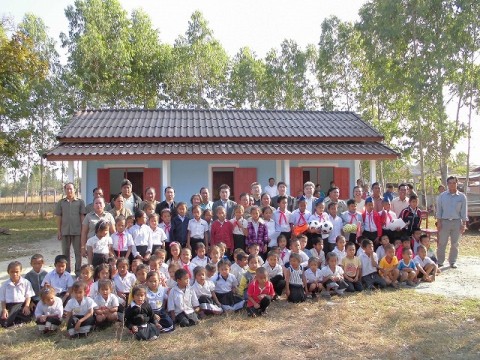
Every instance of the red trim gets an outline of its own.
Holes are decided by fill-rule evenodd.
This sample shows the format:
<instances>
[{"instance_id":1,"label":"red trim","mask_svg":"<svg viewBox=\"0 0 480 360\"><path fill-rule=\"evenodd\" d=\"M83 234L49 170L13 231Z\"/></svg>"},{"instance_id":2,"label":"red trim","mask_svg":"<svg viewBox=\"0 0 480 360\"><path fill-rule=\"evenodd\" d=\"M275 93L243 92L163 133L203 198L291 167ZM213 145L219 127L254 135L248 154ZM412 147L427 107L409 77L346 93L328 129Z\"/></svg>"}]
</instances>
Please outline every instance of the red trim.
<instances>
[{"instance_id":1,"label":"red trim","mask_svg":"<svg viewBox=\"0 0 480 360\"><path fill-rule=\"evenodd\" d=\"M106 203L110 202L110 169L97 169L97 187L99 187L103 189L104 197ZM86 179L83 180L86 181Z\"/></svg>"},{"instance_id":2,"label":"red trim","mask_svg":"<svg viewBox=\"0 0 480 360\"><path fill-rule=\"evenodd\" d=\"M350 189L350 168L334 167L333 170L333 174L335 185L339 188L341 199L345 198L350 199L352 196Z\"/></svg>"},{"instance_id":3,"label":"red trim","mask_svg":"<svg viewBox=\"0 0 480 360\"><path fill-rule=\"evenodd\" d=\"M161 172L159 168L144 168L143 171L143 178L144 192L147 187L151 187L155 188L156 194L155 200L160 201L161 195Z\"/></svg>"},{"instance_id":4,"label":"red trim","mask_svg":"<svg viewBox=\"0 0 480 360\"><path fill-rule=\"evenodd\" d=\"M257 181L257 168L234 168L234 190L235 194L233 194L235 200L239 199L240 194L244 192L251 194L251 184Z\"/></svg>"}]
</instances>

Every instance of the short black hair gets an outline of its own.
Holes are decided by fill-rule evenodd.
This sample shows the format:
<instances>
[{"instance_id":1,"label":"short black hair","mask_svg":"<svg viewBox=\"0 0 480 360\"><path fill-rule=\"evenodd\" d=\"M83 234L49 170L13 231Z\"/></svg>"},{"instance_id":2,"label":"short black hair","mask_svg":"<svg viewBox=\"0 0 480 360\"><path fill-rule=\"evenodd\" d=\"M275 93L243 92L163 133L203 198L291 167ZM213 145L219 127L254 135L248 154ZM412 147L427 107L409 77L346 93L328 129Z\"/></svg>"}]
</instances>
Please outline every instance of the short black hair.
<instances>
[{"instance_id":1,"label":"short black hair","mask_svg":"<svg viewBox=\"0 0 480 360\"><path fill-rule=\"evenodd\" d=\"M188 277L188 272L184 269L182 268L175 271L175 280L179 280L183 278L183 277L187 275Z\"/></svg>"}]
</instances>

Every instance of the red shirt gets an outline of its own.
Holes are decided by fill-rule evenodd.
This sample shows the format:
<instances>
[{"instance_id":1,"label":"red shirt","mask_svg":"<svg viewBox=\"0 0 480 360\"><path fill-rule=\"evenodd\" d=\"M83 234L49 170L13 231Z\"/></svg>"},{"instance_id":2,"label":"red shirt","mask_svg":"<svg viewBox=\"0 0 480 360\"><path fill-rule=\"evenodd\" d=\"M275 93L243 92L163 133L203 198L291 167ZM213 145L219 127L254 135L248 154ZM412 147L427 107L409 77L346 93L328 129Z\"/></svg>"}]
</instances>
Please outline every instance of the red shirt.
<instances>
[{"instance_id":1,"label":"red shirt","mask_svg":"<svg viewBox=\"0 0 480 360\"><path fill-rule=\"evenodd\" d=\"M273 286L273 285L270 281L266 281L265 286L263 289L260 288L257 280L253 280L248 286L247 295L252 297L253 299L256 303L260 303L259 295L263 295L261 294L268 295L273 297L275 296L275 292ZM248 299L247 305L248 307L252 307L255 305L249 300Z\"/></svg>"},{"instance_id":2,"label":"red shirt","mask_svg":"<svg viewBox=\"0 0 480 360\"><path fill-rule=\"evenodd\" d=\"M211 247L221 242L225 243L228 249L233 249L234 244L233 241L233 233L234 225L229 221L225 220L222 224L219 220L215 220L211 227L211 241L210 239Z\"/></svg>"}]
</instances>

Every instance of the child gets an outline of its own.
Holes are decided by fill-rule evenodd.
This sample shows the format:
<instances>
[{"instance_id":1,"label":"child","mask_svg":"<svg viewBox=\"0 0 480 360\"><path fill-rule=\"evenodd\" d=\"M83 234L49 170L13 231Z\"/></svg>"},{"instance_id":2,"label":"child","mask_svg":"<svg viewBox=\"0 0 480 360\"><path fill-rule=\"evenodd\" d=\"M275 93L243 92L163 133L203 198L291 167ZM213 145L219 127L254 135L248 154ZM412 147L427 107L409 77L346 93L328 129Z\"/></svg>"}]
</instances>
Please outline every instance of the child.
<instances>
[{"instance_id":1,"label":"child","mask_svg":"<svg viewBox=\"0 0 480 360\"><path fill-rule=\"evenodd\" d=\"M268 230L260 219L260 210L258 206L255 205L251 207L251 218L248 224L247 229L248 234L246 240L246 245L249 247L254 244L258 244L260 254L266 254L267 250L267 246L269 242L268 235Z\"/></svg>"},{"instance_id":2,"label":"child","mask_svg":"<svg viewBox=\"0 0 480 360\"><path fill-rule=\"evenodd\" d=\"M402 259L403 257L403 250L406 249L411 249L411 241L408 237L404 236L401 240L401 245L398 249L397 247L396 253L397 259Z\"/></svg>"},{"instance_id":3,"label":"child","mask_svg":"<svg viewBox=\"0 0 480 360\"><path fill-rule=\"evenodd\" d=\"M211 209L205 209L203 212L202 217L207 223L209 227L209 234L211 231L211 227L213 220L213 214Z\"/></svg>"},{"instance_id":4,"label":"child","mask_svg":"<svg viewBox=\"0 0 480 360\"><path fill-rule=\"evenodd\" d=\"M109 235L109 223L103 220L99 220L95 226L95 236L88 239L86 244L88 257L88 263L94 267L98 265L103 263L107 263L108 256L111 254L113 255L112 240Z\"/></svg>"},{"instance_id":5,"label":"child","mask_svg":"<svg viewBox=\"0 0 480 360\"><path fill-rule=\"evenodd\" d=\"M119 258L117 261L118 274L113 277L113 280L115 287L117 295L120 299L121 304L125 306L128 300L128 297L136 281L136 276L128 271L128 260L125 258Z\"/></svg>"},{"instance_id":6,"label":"child","mask_svg":"<svg viewBox=\"0 0 480 360\"><path fill-rule=\"evenodd\" d=\"M400 281L405 283L409 286L415 286L417 279L417 268L412 258L413 254L412 250L408 248L403 248L402 253L402 258L398 265L398 269L400 272Z\"/></svg>"},{"instance_id":7,"label":"child","mask_svg":"<svg viewBox=\"0 0 480 360\"><path fill-rule=\"evenodd\" d=\"M359 258L355 256L355 250L356 248L354 243L349 242L346 246L346 257L343 258L341 265L343 269L344 273L344 280L347 285L346 291L349 292L362 291L363 289L361 282L361 262Z\"/></svg>"},{"instance_id":8,"label":"child","mask_svg":"<svg viewBox=\"0 0 480 360\"><path fill-rule=\"evenodd\" d=\"M249 283L252 281L255 276L256 271L259 266L258 259L257 255L251 254L248 257L248 267L246 271L243 275L240 281L238 289L238 294L247 301L247 291Z\"/></svg>"},{"instance_id":9,"label":"child","mask_svg":"<svg viewBox=\"0 0 480 360\"><path fill-rule=\"evenodd\" d=\"M258 244L254 243L248 246L248 251L249 255L253 255L257 256L257 259L261 267L262 265L263 267L264 262L263 258L259 255L260 251L260 248Z\"/></svg>"},{"instance_id":10,"label":"child","mask_svg":"<svg viewBox=\"0 0 480 360\"><path fill-rule=\"evenodd\" d=\"M165 245L166 249L170 248L167 246L170 242L171 221L171 212L169 208L164 208L161 212L160 216L162 221L159 225L159 226L164 232L166 236Z\"/></svg>"},{"instance_id":11,"label":"child","mask_svg":"<svg viewBox=\"0 0 480 360\"><path fill-rule=\"evenodd\" d=\"M148 266L144 264L139 264L135 272L136 279L135 284L136 285L146 285L147 277L148 271L149 273L149 268ZM133 298L133 292L130 292L127 303L129 304L132 302Z\"/></svg>"},{"instance_id":12,"label":"child","mask_svg":"<svg viewBox=\"0 0 480 360\"><path fill-rule=\"evenodd\" d=\"M160 332L166 333L174 330L174 325L172 320L167 313L165 309L166 302L168 298L168 288L162 285L160 279L158 272L154 271L150 271L147 275L147 290L146 294L147 300L150 305L155 316L160 325Z\"/></svg>"},{"instance_id":13,"label":"child","mask_svg":"<svg viewBox=\"0 0 480 360\"><path fill-rule=\"evenodd\" d=\"M300 257L301 261L300 265L303 267L307 267L309 258L304 252L300 250L300 242L298 238L295 239L291 241L291 251L285 256L283 260L286 267L288 267L288 264L292 255L297 253Z\"/></svg>"},{"instance_id":14,"label":"child","mask_svg":"<svg viewBox=\"0 0 480 360\"><path fill-rule=\"evenodd\" d=\"M42 287L48 286L54 288L55 292L58 297L62 298L62 303L65 304L69 297L73 283L73 279L70 273L66 272L67 258L63 255L56 255L54 262L55 269L48 273L42 282Z\"/></svg>"},{"instance_id":15,"label":"child","mask_svg":"<svg viewBox=\"0 0 480 360\"><path fill-rule=\"evenodd\" d=\"M246 268L248 264L248 257L245 253L241 252L236 255L236 262L231 266L230 273L234 275L239 283L240 283L244 273L246 272Z\"/></svg>"},{"instance_id":16,"label":"child","mask_svg":"<svg viewBox=\"0 0 480 360\"><path fill-rule=\"evenodd\" d=\"M389 230L389 225L394 222L397 218L396 213L391 210L391 200L384 198L382 203L383 205L383 210L380 212L380 216L382 220L382 232L383 234L388 236L390 242L393 243L394 237L394 230Z\"/></svg>"},{"instance_id":17,"label":"child","mask_svg":"<svg viewBox=\"0 0 480 360\"><path fill-rule=\"evenodd\" d=\"M35 309L35 316L37 325L40 332L47 333L56 331L61 324L63 313L63 305L61 299L55 296L55 292L53 288L47 287L40 290L40 300L37 305Z\"/></svg>"},{"instance_id":18,"label":"child","mask_svg":"<svg viewBox=\"0 0 480 360\"><path fill-rule=\"evenodd\" d=\"M170 258L167 262L168 265L172 263L177 263L175 264L181 265L181 257L180 259L181 251L182 247L181 247L180 243L179 243L175 241L171 241L169 245L171 258L170 256Z\"/></svg>"},{"instance_id":19,"label":"child","mask_svg":"<svg viewBox=\"0 0 480 360\"><path fill-rule=\"evenodd\" d=\"M229 260L229 255L227 255L227 248L225 243L221 242L220 241L217 245L219 249L220 253L220 259L223 260Z\"/></svg>"},{"instance_id":20,"label":"child","mask_svg":"<svg viewBox=\"0 0 480 360\"><path fill-rule=\"evenodd\" d=\"M81 281L76 281L72 286L72 297L68 301L64 309L66 316L66 320L68 336L72 339L81 335L86 336L91 330L95 322L93 317L95 304L94 300L86 296L85 295L85 284Z\"/></svg>"},{"instance_id":21,"label":"child","mask_svg":"<svg viewBox=\"0 0 480 360\"><path fill-rule=\"evenodd\" d=\"M343 227L347 224L351 224L356 226L357 230L355 232L345 233L342 228L342 233L349 242L353 242L358 245L357 237L361 235L363 231L363 227L362 216L356 209L356 203L354 199L349 199L347 203L348 210L342 213L341 215L343 222Z\"/></svg>"},{"instance_id":22,"label":"child","mask_svg":"<svg viewBox=\"0 0 480 360\"><path fill-rule=\"evenodd\" d=\"M414 229L411 238L411 247L414 254L417 254L417 249L420 244L421 246L420 238L422 234L422 232L421 230L417 228L418 229Z\"/></svg>"},{"instance_id":23,"label":"child","mask_svg":"<svg viewBox=\"0 0 480 360\"><path fill-rule=\"evenodd\" d=\"M292 229L303 226L306 224L308 224L311 214L309 210L306 210L307 204L307 200L305 196L301 196L299 199L297 204L298 208L292 212L291 216L290 217L290 224Z\"/></svg>"},{"instance_id":24,"label":"child","mask_svg":"<svg viewBox=\"0 0 480 360\"><path fill-rule=\"evenodd\" d=\"M338 215L338 205L334 202L329 202L327 210L329 214L329 220L333 226L332 230L328 236L328 238L324 239L324 251L327 253L333 251L336 245L336 238L340 235L342 235L343 221L342 217Z\"/></svg>"},{"instance_id":25,"label":"child","mask_svg":"<svg viewBox=\"0 0 480 360\"><path fill-rule=\"evenodd\" d=\"M269 251L274 247L278 246L278 242L277 241L278 237L280 234L280 232L276 231L275 226L275 221L272 219L273 213L272 209L269 207L263 207L262 210L262 216L265 227L266 226L268 234L268 239L267 250Z\"/></svg>"},{"instance_id":26,"label":"child","mask_svg":"<svg viewBox=\"0 0 480 360\"><path fill-rule=\"evenodd\" d=\"M283 276L283 268L278 262L279 259L277 254L274 250L270 250L267 256L267 260L263 266L266 269L269 281L273 284L275 295L273 300L279 299L277 298L282 295L283 291L285 288L286 284L285 280Z\"/></svg>"},{"instance_id":27,"label":"child","mask_svg":"<svg viewBox=\"0 0 480 360\"><path fill-rule=\"evenodd\" d=\"M308 269L304 273L304 283L306 284L305 289L306 294L311 295L312 299L316 297L316 294L324 290L322 283L323 279L321 272L319 268L319 260L313 257L308 260Z\"/></svg>"},{"instance_id":28,"label":"child","mask_svg":"<svg viewBox=\"0 0 480 360\"><path fill-rule=\"evenodd\" d=\"M320 223L327 221L329 221L329 214L325 212L325 204L322 199L317 199L315 202L315 213L310 216L309 221L315 220L319 222ZM322 230L318 229L313 230L309 228L307 236L308 236L308 240L307 249L311 249L313 246L313 239L319 236L321 236L321 231Z\"/></svg>"},{"instance_id":29,"label":"child","mask_svg":"<svg viewBox=\"0 0 480 360\"><path fill-rule=\"evenodd\" d=\"M125 228L128 232L134 226L135 222L135 217L134 215L130 215L126 217L126 228Z\"/></svg>"},{"instance_id":30,"label":"child","mask_svg":"<svg viewBox=\"0 0 480 360\"><path fill-rule=\"evenodd\" d=\"M340 235L336 240L336 246L334 250L333 251L337 256L337 262L341 264L343 259L346 255L345 247L346 241L344 236Z\"/></svg>"},{"instance_id":31,"label":"child","mask_svg":"<svg viewBox=\"0 0 480 360\"><path fill-rule=\"evenodd\" d=\"M285 264L285 259L289 260L288 259L290 255L290 251L287 247L288 241L286 236L282 234L278 236L278 241L277 239L280 254L279 255L279 262L281 265Z\"/></svg>"},{"instance_id":32,"label":"child","mask_svg":"<svg viewBox=\"0 0 480 360\"><path fill-rule=\"evenodd\" d=\"M411 236L415 230L420 228L421 216L421 210L417 207L418 203L418 196L414 194L409 197L409 206L400 212L399 218L403 220L407 224L403 230L403 235Z\"/></svg>"},{"instance_id":33,"label":"child","mask_svg":"<svg viewBox=\"0 0 480 360\"><path fill-rule=\"evenodd\" d=\"M208 314L218 315L223 313L222 309L221 304L218 300L214 291L215 287L214 283L206 278L206 270L203 266L198 266L193 270L194 278L194 282L192 286L192 290L194 291L198 299L200 308L201 309L199 314L201 318Z\"/></svg>"},{"instance_id":34,"label":"child","mask_svg":"<svg viewBox=\"0 0 480 360\"><path fill-rule=\"evenodd\" d=\"M31 308L33 309L40 300L40 296L41 284L48 273L44 270L42 268L44 264L44 256L40 254L36 254L32 256L30 263L33 268L23 277L31 283L33 290L35 294L31 299Z\"/></svg>"},{"instance_id":35,"label":"child","mask_svg":"<svg viewBox=\"0 0 480 360\"><path fill-rule=\"evenodd\" d=\"M374 206L373 197L368 197L365 201L365 208L362 214L362 219L364 227L362 235L367 238L373 241L375 250L380 244L379 240L382 235L382 221L381 217L377 211L375 211Z\"/></svg>"},{"instance_id":36,"label":"child","mask_svg":"<svg viewBox=\"0 0 480 360\"><path fill-rule=\"evenodd\" d=\"M150 305L146 300L146 295L147 291L145 286L141 285L137 285L132 288L133 299L132 303L125 309L125 325L134 335L135 339L140 340L157 340L161 327L156 318Z\"/></svg>"},{"instance_id":37,"label":"child","mask_svg":"<svg viewBox=\"0 0 480 360\"><path fill-rule=\"evenodd\" d=\"M311 253L309 249L306 248L309 240L308 239L307 235L303 234L300 234L298 237L300 244L300 250L304 252L309 258L311 257Z\"/></svg>"},{"instance_id":38,"label":"child","mask_svg":"<svg viewBox=\"0 0 480 360\"><path fill-rule=\"evenodd\" d=\"M166 257L168 252L164 249L160 249L155 250L154 254L157 260L159 272L164 275L164 276L167 280L169 277L168 269L168 265L165 262Z\"/></svg>"},{"instance_id":39,"label":"child","mask_svg":"<svg viewBox=\"0 0 480 360\"><path fill-rule=\"evenodd\" d=\"M7 272L10 278L3 283L0 288L0 300L1 306L0 325L3 327L9 327L14 325L31 321L31 314L30 305L31 297L35 295L30 282L21 276L22 268L21 262L13 261L7 267Z\"/></svg>"},{"instance_id":40,"label":"child","mask_svg":"<svg viewBox=\"0 0 480 360\"><path fill-rule=\"evenodd\" d=\"M158 273L158 274L160 285L165 287L168 276L168 267L166 267L166 269L162 271L162 265L164 265L161 258L156 255L152 255L149 261L149 270ZM162 249L156 249L159 250L164 250Z\"/></svg>"},{"instance_id":41,"label":"child","mask_svg":"<svg viewBox=\"0 0 480 360\"><path fill-rule=\"evenodd\" d=\"M187 240L188 226L190 219L187 215L187 204L184 202L179 202L176 208L177 216L172 219L171 229L170 233L170 241L175 241L179 243L184 248L187 244Z\"/></svg>"},{"instance_id":42,"label":"child","mask_svg":"<svg viewBox=\"0 0 480 360\"><path fill-rule=\"evenodd\" d=\"M386 253L386 246L391 243L390 242L389 239L387 235L382 235L380 241L381 245L377 248L376 253L379 260L380 261L382 260Z\"/></svg>"},{"instance_id":43,"label":"child","mask_svg":"<svg viewBox=\"0 0 480 360\"><path fill-rule=\"evenodd\" d=\"M148 218L155 213L155 205L152 203L146 203L141 210L143 210L146 214Z\"/></svg>"},{"instance_id":44,"label":"child","mask_svg":"<svg viewBox=\"0 0 480 360\"><path fill-rule=\"evenodd\" d=\"M132 236L126 229L126 221L124 216L120 215L115 220L116 232L111 235L112 243L112 248L114 253L118 258L123 257L129 259L132 252L133 245L134 245Z\"/></svg>"},{"instance_id":45,"label":"child","mask_svg":"<svg viewBox=\"0 0 480 360\"><path fill-rule=\"evenodd\" d=\"M168 267L169 277L167 281L167 285L168 291L169 293L171 289L176 286L175 276L175 272L179 269L182 268L176 263L171 263Z\"/></svg>"},{"instance_id":46,"label":"child","mask_svg":"<svg viewBox=\"0 0 480 360\"><path fill-rule=\"evenodd\" d=\"M241 205L236 205L234 208L234 217L230 221L233 226L233 235L234 249L239 248L245 250L245 242L247 234L248 234L247 229L248 224L247 220L243 217L244 213L244 207Z\"/></svg>"},{"instance_id":47,"label":"child","mask_svg":"<svg viewBox=\"0 0 480 360\"><path fill-rule=\"evenodd\" d=\"M139 259L143 262L147 262L152 252L152 233L150 228L145 223L147 219L145 212L141 210L135 211L135 221L136 223L129 231L133 239L134 245L132 249L132 257Z\"/></svg>"},{"instance_id":48,"label":"child","mask_svg":"<svg viewBox=\"0 0 480 360\"><path fill-rule=\"evenodd\" d=\"M192 267L195 268L196 266L200 266L204 267L206 266L208 262L208 257L204 254L206 254L206 247L203 243L199 243L197 244L197 248L196 250L197 256L191 260Z\"/></svg>"},{"instance_id":49,"label":"child","mask_svg":"<svg viewBox=\"0 0 480 360\"><path fill-rule=\"evenodd\" d=\"M221 260L218 265L218 275L214 278L215 288L215 293L219 301L222 305L222 309L227 312L239 310L243 308L245 301L240 297L236 295L237 291L238 284L237 280L234 275L230 274L230 262L227 260Z\"/></svg>"},{"instance_id":50,"label":"child","mask_svg":"<svg viewBox=\"0 0 480 360\"><path fill-rule=\"evenodd\" d=\"M362 247L364 250L363 254L361 254L360 259L362 266L362 281L365 285L366 289L371 290L375 290L375 284L381 288L386 288L386 282L378 273L377 266L378 268L378 258L376 254L373 250L373 242L367 238L362 241Z\"/></svg>"},{"instance_id":51,"label":"child","mask_svg":"<svg viewBox=\"0 0 480 360\"><path fill-rule=\"evenodd\" d=\"M188 274L185 269L178 269L175 273L175 279L177 284L170 292L168 296L168 310L173 321L183 327L193 326L198 324L199 320L197 314L200 310L199 303L195 292L191 288L189 284L190 282Z\"/></svg>"},{"instance_id":52,"label":"child","mask_svg":"<svg viewBox=\"0 0 480 360\"><path fill-rule=\"evenodd\" d=\"M399 275L398 264L398 260L395 255L395 250L393 244L387 244L385 247L385 256L380 260L379 267L379 272L383 279L384 278L387 285L391 285L395 288L398 288L398 279Z\"/></svg>"},{"instance_id":53,"label":"child","mask_svg":"<svg viewBox=\"0 0 480 360\"><path fill-rule=\"evenodd\" d=\"M159 248L163 248L167 238L165 233L163 229L162 228L158 226L159 219L157 214L150 214L148 218L148 222L152 233L151 235L152 237L152 253L153 253Z\"/></svg>"},{"instance_id":54,"label":"child","mask_svg":"<svg viewBox=\"0 0 480 360\"><path fill-rule=\"evenodd\" d=\"M247 311L249 316L253 317L260 316L266 313L266 311L272 300L275 295L273 285L268 279L267 270L261 267L257 269L253 281L249 284L247 292Z\"/></svg>"},{"instance_id":55,"label":"child","mask_svg":"<svg viewBox=\"0 0 480 360\"><path fill-rule=\"evenodd\" d=\"M288 241L291 237L292 230L290 225L292 221L290 220L291 215L290 211L287 210L287 206L288 200L286 196L278 196L277 201L278 209L273 212L273 219L275 223L275 230L287 239L287 244L288 246Z\"/></svg>"},{"instance_id":56,"label":"child","mask_svg":"<svg viewBox=\"0 0 480 360\"><path fill-rule=\"evenodd\" d=\"M194 279L193 278L193 268L190 261L191 257L191 250L188 248L183 248L181 252L181 267L187 271L190 280Z\"/></svg>"},{"instance_id":57,"label":"child","mask_svg":"<svg viewBox=\"0 0 480 360\"><path fill-rule=\"evenodd\" d=\"M323 279L323 286L325 289L325 291L321 293L327 297L331 296L331 292L334 291L338 296L343 296L345 289L349 287L344 280L344 272L342 268L338 264L338 258L336 253L331 252L327 254L326 261L327 265L323 268L322 267L321 275Z\"/></svg>"},{"instance_id":58,"label":"child","mask_svg":"<svg viewBox=\"0 0 480 360\"><path fill-rule=\"evenodd\" d=\"M323 240L319 237L318 236L313 239L312 244L312 248L310 252L311 257L317 258L319 262L319 268L323 267L325 263L325 254L323 250Z\"/></svg>"},{"instance_id":59,"label":"child","mask_svg":"<svg viewBox=\"0 0 480 360\"><path fill-rule=\"evenodd\" d=\"M108 258L107 263L109 267L109 278L112 279L118 272L116 265L117 258L114 256L112 256Z\"/></svg>"},{"instance_id":60,"label":"child","mask_svg":"<svg viewBox=\"0 0 480 360\"><path fill-rule=\"evenodd\" d=\"M96 267L94 271L93 278L96 281L89 287L88 292L86 290L86 295L92 298L93 300L98 295L99 291L99 280L109 280L110 278L110 269L108 265L106 264L101 264Z\"/></svg>"},{"instance_id":61,"label":"child","mask_svg":"<svg viewBox=\"0 0 480 360\"><path fill-rule=\"evenodd\" d=\"M418 277L421 281L430 282L435 281L435 277L437 266L427 255L427 250L425 246L419 245L417 249L417 256L413 259L417 267L418 273Z\"/></svg>"},{"instance_id":62,"label":"child","mask_svg":"<svg viewBox=\"0 0 480 360\"><path fill-rule=\"evenodd\" d=\"M436 257L435 251L432 249L431 248L430 240L428 236L429 235L424 234L420 236L420 239L421 245L425 246L427 250L427 256L436 264L438 264L438 261ZM437 271L436 274L438 274L442 271L437 267Z\"/></svg>"},{"instance_id":63,"label":"child","mask_svg":"<svg viewBox=\"0 0 480 360\"><path fill-rule=\"evenodd\" d=\"M192 211L194 218L189 220L187 228L187 241L186 246L191 249L192 253L196 254L197 249L199 244L202 244L206 247L208 247L208 225L206 221L201 218L201 209L199 205L193 205Z\"/></svg>"},{"instance_id":64,"label":"child","mask_svg":"<svg viewBox=\"0 0 480 360\"><path fill-rule=\"evenodd\" d=\"M210 257L209 264L213 264L216 268L221 259L221 255L220 248L217 246L212 246L210 250Z\"/></svg>"},{"instance_id":65,"label":"child","mask_svg":"<svg viewBox=\"0 0 480 360\"><path fill-rule=\"evenodd\" d=\"M92 265L85 264L81 266L80 272L80 276L79 280L83 281L85 285L85 292L86 296L89 296L92 284L94 283L94 269Z\"/></svg>"},{"instance_id":66,"label":"child","mask_svg":"<svg viewBox=\"0 0 480 360\"><path fill-rule=\"evenodd\" d=\"M301 265L302 257L297 253L291 253L289 261L289 265L284 268L284 275L286 284L285 291L289 302L297 303L305 301L305 293L304 289L305 285L303 275L303 269Z\"/></svg>"},{"instance_id":67,"label":"child","mask_svg":"<svg viewBox=\"0 0 480 360\"><path fill-rule=\"evenodd\" d=\"M207 264L205 268L206 272L206 279L212 281L216 278L217 274L217 267L211 264Z\"/></svg>"},{"instance_id":68,"label":"child","mask_svg":"<svg viewBox=\"0 0 480 360\"><path fill-rule=\"evenodd\" d=\"M227 249L232 249L234 245L233 240L233 224L226 220L226 212L224 206L218 206L216 209L216 213L217 219L212 223L211 230L211 237L210 241L212 246L216 245L221 242L225 243L227 245Z\"/></svg>"},{"instance_id":69,"label":"child","mask_svg":"<svg viewBox=\"0 0 480 360\"><path fill-rule=\"evenodd\" d=\"M94 308L95 317L95 321L97 325L110 324L118 320L118 313L117 313L119 305L118 297L112 293L113 288L112 283L109 279L103 279L98 281L98 292L94 299L96 305Z\"/></svg>"}]
</instances>

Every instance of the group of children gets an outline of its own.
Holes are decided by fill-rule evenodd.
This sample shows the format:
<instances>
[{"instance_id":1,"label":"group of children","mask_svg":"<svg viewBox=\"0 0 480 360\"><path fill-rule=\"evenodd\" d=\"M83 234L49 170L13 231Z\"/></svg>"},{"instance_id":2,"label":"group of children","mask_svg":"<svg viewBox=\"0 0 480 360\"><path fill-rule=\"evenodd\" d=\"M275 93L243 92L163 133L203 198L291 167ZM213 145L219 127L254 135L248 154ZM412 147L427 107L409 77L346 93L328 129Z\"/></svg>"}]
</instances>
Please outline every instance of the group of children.
<instances>
[{"instance_id":1,"label":"group of children","mask_svg":"<svg viewBox=\"0 0 480 360\"><path fill-rule=\"evenodd\" d=\"M39 330L44 333L55 331L65 322L69 337L86 336L94 327L101 328L120 320L140 340L154 340L162 333L173 331L176 326L193 326L208 315L218 315L245 309L250 317L263 315L271 303L284 295L289 302L297 303L320 295L326 298L351 292L404 285L412 286L419 281L434 281L439 270L430 247L429 238L417 228L412 228L411 236L397 239L391 237L393 232L381 234L383 224L378 218L391 220L387 200L385 204L386 214L374 216L367 200L364 215L355 212L355 202L347 202L349 209L339 217L336 213L336 203L330 203L326 213L323 201L316 202L314 215L305 210L305 199L298 199L298 209L291 213L286 209L287 197L278 196L278 208L251 206L247 215L243 206L237 205L230 220L226 219L225 207L216 207L215 221L210 210L202 212L199 206L191 208L192 220L188 216L185 202L177 204L177 214L173 220L169 209L164 209L160 215L138 211L133 218L116 217L116 233L109 235L109 224L101 220L96 224L95 235L87 241L88 264L82 266L81 273L76 279L66 271L67 259L62 255L55 257L55 269L48 273L43 270L43 257L37 253L31 260L32 271L21 277L22 265L16 261L10 263L7 270L10 277L0 288L1 315L0 324L5 327L35 319ZM312 220L330 221L334 227L326 236L316 229L307 227L302 233L295 230ZM342 225L360 223L353 235L342 231Z\"/></svg>"}]
</instances>

